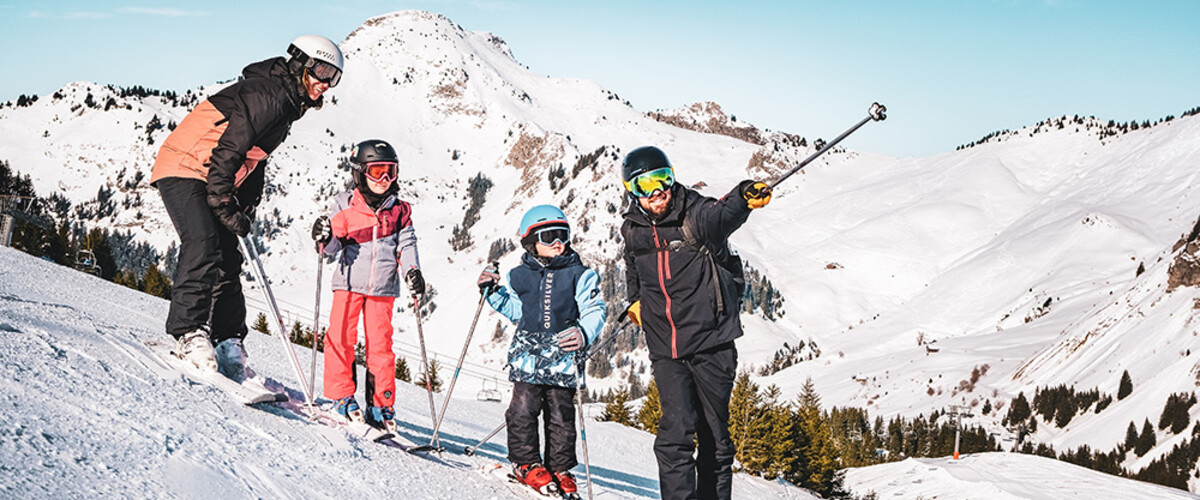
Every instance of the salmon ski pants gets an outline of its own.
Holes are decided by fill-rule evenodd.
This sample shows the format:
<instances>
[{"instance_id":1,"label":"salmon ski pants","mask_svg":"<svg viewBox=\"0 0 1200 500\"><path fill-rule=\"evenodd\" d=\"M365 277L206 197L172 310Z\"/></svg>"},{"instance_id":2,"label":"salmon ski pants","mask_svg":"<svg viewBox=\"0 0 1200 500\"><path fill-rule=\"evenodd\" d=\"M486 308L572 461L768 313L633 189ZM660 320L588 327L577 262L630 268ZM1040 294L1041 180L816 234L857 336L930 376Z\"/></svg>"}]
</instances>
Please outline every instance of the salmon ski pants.
<instances>
[{"instance_id":1,"label":"salmon ski pants","mask_svg":"<svg viewBox=\"0 0 1200 500\"><path fill-rule=\"evenodd\" d=\"M356 388L354 374L355 345L357 340L358 321L360 314L364 319L366 363L369 378L373 378L374 394L364 395L369 398L372 406L394 406L395 376L395 357L392 338L392 315L395 297L370 296L344 290L335 290L329 328L326 335L324 358L324 396L335 400L354 395Z\"/></svg>"}]
</instances>

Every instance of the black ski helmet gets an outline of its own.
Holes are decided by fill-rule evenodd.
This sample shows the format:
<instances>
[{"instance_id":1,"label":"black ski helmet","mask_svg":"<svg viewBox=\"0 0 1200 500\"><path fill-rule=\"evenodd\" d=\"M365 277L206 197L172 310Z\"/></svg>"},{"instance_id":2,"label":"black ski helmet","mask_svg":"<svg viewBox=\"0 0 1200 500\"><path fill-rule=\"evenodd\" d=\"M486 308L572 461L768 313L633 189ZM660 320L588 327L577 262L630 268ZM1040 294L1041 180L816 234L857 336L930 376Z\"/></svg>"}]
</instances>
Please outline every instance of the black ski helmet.
<instances>
[{"instance_id":1,"label":"black ski helmet","mask_svg":"<svg viewBox=\"0 0 1200 500\"><path fill-rule=\"evenodd\" d=\"M368 163L375 162L393 162L398 163L399 159L397 153L391 145L385 141L379 140L367 140L359 143L355 145L351 153L350 161L360 167Z\"/></svg>"},{"instance_id":2,"label":"black ski helmet","mask_svg":"<svg viewBox=\"0 0 1200 500\"><path fill-rule=\"evenodd\" d=\"M627 154L622 164L622 173L624 182L628 182L636 176L646 172L663 168L673 168L665 153L657 147L651 146L644 146L633 150Z\"/></svg>"},{"instance_id":3,"label":"black ski helmet","mask_svg":"<svg viewBox=\"0 0 1200 500\"><path fill-rule=\"evenodd\" d=\"M398 155L390 144L381 140L369 140L358 143L351 151L350 160L354 166L353 175L355 186L363 187L367 186L364 172L366 163L379 162L390 162L399 163ZM397 175L399 172L399 166L397 166Z\"/></svg>"}]
</instances>

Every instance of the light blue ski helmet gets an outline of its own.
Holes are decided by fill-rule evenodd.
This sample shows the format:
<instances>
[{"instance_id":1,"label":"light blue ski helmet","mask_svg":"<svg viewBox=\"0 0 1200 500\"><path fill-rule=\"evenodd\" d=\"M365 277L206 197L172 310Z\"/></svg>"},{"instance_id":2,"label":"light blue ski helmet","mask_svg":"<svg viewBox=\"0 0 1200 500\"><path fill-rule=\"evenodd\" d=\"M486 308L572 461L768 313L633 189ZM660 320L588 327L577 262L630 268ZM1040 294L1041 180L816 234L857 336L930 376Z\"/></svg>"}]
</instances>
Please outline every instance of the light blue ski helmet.
<instances>
[{"instance_id":1,"label":"light blue ski helmet","mask_svg":"<svg viewBox=\"0 0 1200 500\"><path fill-rule=\"evenodd\" d=\"M518 233L519 237L523 240L530 236L533 231L548 226L557 225L565 227L569 229L569 224L563 211L552 205L540 205L532 208L527 211L522 218Z\"/></svg>"}]
</instances>

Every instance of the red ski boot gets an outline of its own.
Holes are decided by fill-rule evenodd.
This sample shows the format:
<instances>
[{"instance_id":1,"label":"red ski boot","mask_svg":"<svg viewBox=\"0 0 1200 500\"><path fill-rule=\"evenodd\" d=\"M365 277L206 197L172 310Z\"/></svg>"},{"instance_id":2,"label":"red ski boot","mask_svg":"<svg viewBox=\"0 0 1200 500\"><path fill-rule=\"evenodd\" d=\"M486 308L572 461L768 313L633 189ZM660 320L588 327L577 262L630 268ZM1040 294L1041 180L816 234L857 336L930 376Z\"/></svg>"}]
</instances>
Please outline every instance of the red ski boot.
<instances>
[{"instance_id":1,"label":"red ski boot","mask_svg":"<svg viewBox=\"0 0 1200 500\"><path fill-rule=\"evenodd\" d=\"M542 495L550 496L557 493L557 486L554 481L554 478L546 468L540 464L515 465L513 472L516 481L532 488Z\"/></svg>"},{"instance_id":2,"label":"red ski boot","mask_svg":"<svg viewBox=\"0 0 1200 500\"><path fill-rule=\"evenodd\" d=\"M581 498L580 497L577 492L577 485L573 474L568 471L553 472L554 479L558 486L558 489L560 493L564 498L573 500Z\"/></svg>"}]
</instances>

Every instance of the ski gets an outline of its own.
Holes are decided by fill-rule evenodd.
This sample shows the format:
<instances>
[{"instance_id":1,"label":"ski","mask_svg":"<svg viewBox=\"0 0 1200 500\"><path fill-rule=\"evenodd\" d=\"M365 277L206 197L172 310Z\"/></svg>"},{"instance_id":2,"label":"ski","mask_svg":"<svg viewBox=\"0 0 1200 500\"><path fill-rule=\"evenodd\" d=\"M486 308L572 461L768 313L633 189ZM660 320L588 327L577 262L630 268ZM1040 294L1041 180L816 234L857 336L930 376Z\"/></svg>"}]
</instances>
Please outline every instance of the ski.
<instances>
[{"instance_id":1,"label":"ski","mask_svg":"<svg viewBox=\"0 0 1200 500\"><path fill-rule=\"evenodd\" d=\"M520 482L512 472L508 465L497 463L490 463L482 466L479 470L484 476L492 478L504 484L507 488L516 493L521 494L534 499L561 498L556 492L547 493L543 493L528 486Z\"/></svg>"},{"instance_id":2,"label":"ski","mask_svg":"<svg viewBox=\"0 0 1200 500\"><path fill-rule=\"evenodd\" d=\"M288 401L288 396L284 393L277 393L266 388L259 377L250 377L240 383L226 377L218 372L207 372L199 369L174 354L172 345L159 341L152 340L145 343L148 349L161 361L175 370L183 374L185 378L193 382L210 386L218 389L228 394L242 404L249 405L264 403L276 403Z\"/></svg>"},{"instance_id":3,"label":"ski","mask_svg":"<svg viewBox=\"0 0 1200 500\"><path fill-rule=\"evenodd\" d=\"M375 427L362 420L351 420L343 417L330 409L298 404L293 402L280 407L306 420L339 429L356 438L368 440L413 454L421 454L439 451L429 445L419 445L401 436L394 430L386 430Z\"/></svg>"}]
</instances>

